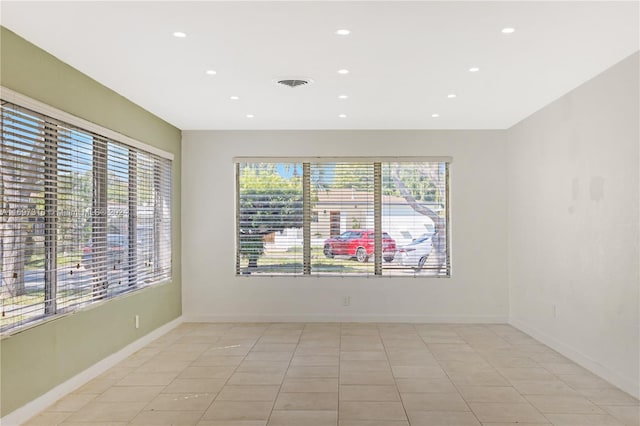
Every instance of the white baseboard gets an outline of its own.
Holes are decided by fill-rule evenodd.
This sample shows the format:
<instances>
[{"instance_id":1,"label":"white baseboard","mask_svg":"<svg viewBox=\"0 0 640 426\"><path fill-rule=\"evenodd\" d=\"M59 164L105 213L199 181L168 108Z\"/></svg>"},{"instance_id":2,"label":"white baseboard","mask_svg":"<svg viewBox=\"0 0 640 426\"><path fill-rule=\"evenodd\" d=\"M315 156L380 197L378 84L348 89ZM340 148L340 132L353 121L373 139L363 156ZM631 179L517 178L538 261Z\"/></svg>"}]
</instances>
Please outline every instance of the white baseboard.
<instances>
[{"instance_id":1,"label":"white baseboard","mask_svg":"<svg viewBox=\"0 0 640 426\"><path fill-rule=\"evenodd\" d=\"M183 318L180 317L154 330L115 353L105 358L44 394L5 416L0 419L0 425L7 426L19 425L25 422L54 403L59 399L75 390L89 381L95 378L156 339L170 331L183 322Z\"/></svg>"},{"instance_id":2,"label":"white baseboard","mask_svg":"<svg viewBox=\"0 0 640 426\"><path fill-rule=\"evenodd\" d=\"M345 314L338 315L328 314L300 314L286 315L264 314L257 315L252 314L216 315L202 314L183 314L184 322L236 322L240 323L255 322L359 322L367 323L376 322L403 323L483 323L488 324L503 323L507 323L508 318L505 316L442 316L420 315L389 315Z\"/></svg>"},{"instance_id":3,"label":"white baseboard","mask_svg":"<svg viewBox=\"0 0 640 426\"><path fill-rule=\"evenodd\" d=\"M628 377L620 374L603 365L577 349L560 341L553 337L529 325L525 322L517 319L510 319L509 324L526 333L593 373L637 399L640 398L640 383L637 378Z\"/></svg>"}]
</instances>

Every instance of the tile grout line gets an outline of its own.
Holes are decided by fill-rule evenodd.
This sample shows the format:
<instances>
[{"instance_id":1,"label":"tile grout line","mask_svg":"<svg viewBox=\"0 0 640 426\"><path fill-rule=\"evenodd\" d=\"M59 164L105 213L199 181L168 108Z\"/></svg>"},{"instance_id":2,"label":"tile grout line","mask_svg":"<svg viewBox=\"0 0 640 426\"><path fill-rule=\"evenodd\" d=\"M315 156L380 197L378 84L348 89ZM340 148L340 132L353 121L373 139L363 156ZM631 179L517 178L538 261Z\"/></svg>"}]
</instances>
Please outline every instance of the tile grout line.
<instances>
[{"instance_id":1,"label":"tile grout line","mask_svg":"<svg viewBox=\"0 0 640 426\"><path fill-rule=\"evenodd\" d=\"M567 384L557 375L553 372L549 370L542 365L537 361L528 356L526 357L530 359L535 362L537 366L550 374L557 380L563 383L568 386L575 391L579 393L576 389ZM544 413L536 407L533 404L526 395L522 394L518 391L519 394L551 424L553 424L552 420L546 415L551 414L555 413ZM539 344L543 344L531 336L526 335ZM512 381L508 378L505 379L513 386ZM517 345L513 344L509 341L507 341L512 347ZM501 336L494 332L498 337L502 337ZM606 410L604 410L606 414Z\"/></svg>"},{"instance_id":2,"label":"tile grout line","mask_svg":"<svg viewBox=\"0 0 640 426\"><path fill-rule=\"evenodd\" d=\"M507 377L491 362L479 351L464 338L456 332L456 333L465 343L467 345L473 349L475 353L491 366L499 376L503 378L523 399L536 411L546 419L550 425L554 424L547 418L547 416L530 403L526 397L513 387L511 380ZM444 367L443 370L458 392L470 409L471 413L477 418L480 424L483 424L469 405L469 401L465 399L460 391L459 387L449 376ZM485 329L509 344L511 349L514 345L510 342L505 340L486 325L482 325L482 328ZM439 363L438 359L435 360Z\"/></svg>"},{"instance_id":3,"label":"tile grout line","mask_svg":"<svg viewBox=\"0 0 640 426\"><path fill-rule=\"evenodd\" d=\"M307 327L307 323L304 323L302 330L299 335L297 340L296 345L292 353L281 381L275 398L272 404L272 407L266 422L264 426L268 426L271 420L275 406L280 395L282 388L284 382L286 378L292 363L293 359L294 358L300 343L300 340L304 332Z\"/></svg>"},{"instance_id":4,"label":"tile grout line","mask_svg":"<svg viewBox=\"0 0 640 426\"><path fill-rule=\"evenodd\" d=\"M164 351L162 350L170 347L175 344L180 339L190 334L188 333L177 337L166 344L163 344L156 354L155 354L138 366L134 368L131 372L132 374L138 372L139 369L149 362L150 362ZM179 372L176 375L168 384L159 386L163 386L159 393L155 396L149 401L145 403L144 407L135 414L130 420L126 421L128 425L132 424L136 417L140 415L144 412L146 407L150 405L158 396L162 394L162 391L172 383L182 371L190 366L190 362L188 362L186 366ZM100 394L99 396L103 395L107 390L111 389L119 383L124 377L114 384ZM153 342L161 339L167 335L161 336ZM177 328L169 332L176 332ZM153 386L151 385L140 385L143 386ZM148 345L144 347L148 349ZM64 424L66 420L61 423ZM137 386L136 384L131 386ZM98 398L97 396L94 400Z\"/></svg>"},{"instance_id":5,"label":"tile grout line","mask_svg":"<svg viewBox=\"0 0 640 426\"><path fill-rule=\"evenodd\" d=\"M238 364L224 382L222 386L207 408L203 412L198 421L198 423L202 422L204 417L207 412L216 401L220 394L231 378L237 371L240 366L246 359L248 355L258 342L264 333L264 331L260 336L256 338L255 342L254 342L246 353L242 358ZM228 337L228 333L235 327L239 325L236 323L231 323L231 326L227 329L223 335L224 337ZM216 339L220 341L220 338Z\"/></svg>"},{"instance_id":6,"label":"tile grout line","mask_svg":"<svg viewBox=\"0 0 640 426\"><path fill-rule=\"evenodd\" d=\"M378 323L377 327L378 333L385 355L387 363L389 366L390 371L394 384L396 390L398 394L398 397L403 408L407 422L411 426L411 422L401 394L399 390L396 378L393 372L393 368L390 361L387 346L384 341L380 332L380 326Z\"/></svg>"},{"instance_id":7,"label":"tile grout line","mask_svg":"<svg viewBox=\"0 0 640 426\"><path fill-rule=\"evenodd\" d=\"M136 417L143 413L148 406L160 395L162 395L163 391L173 383L184 370L192 366L193 362L209 349L205 349L203 352L198 355L195 359L188 362L187 366L183 369L172 379L170 383L164 386L160 391L157 396L151 399L140 412L130 420L127 424L130 425L132 424ZM193 330L181 337L185 337L191 335L195 330ZM206 408L198 420L198 423L206 411ZM152 359L159 355L162 351L157 354L150 359ZM219 337L216 337L216 341L219 340ZM215 341L211 343L211 344L215 344ZM214 397L211 403L213 403Z\"/></svg>"},{"instance_id":8,"label":"tile grout line","mask_svg":"<svg viewBox=\"0 0 640 426\"><path fill-rule=\"evenodd\" d=\"M442 365L439 360L431 350L428 343L424 340L423 336L418 333L419 336L425 345L428 351L433 355L434 359L452 385L456 390L458 394L465 404L469 409L469 411L474 417L477 421L479 425L483 424L478 417L469 404L469 403L463 396L457 384L452 379L447 371ZM466 339L465 339L456 331L454 327L448 325L447 327L451 329L465 344L473 348ZM484 361L488 363L482 355L478 354ZM475 349L474 347L474 352L478 352Z\"/></svg>"}]
</instances>

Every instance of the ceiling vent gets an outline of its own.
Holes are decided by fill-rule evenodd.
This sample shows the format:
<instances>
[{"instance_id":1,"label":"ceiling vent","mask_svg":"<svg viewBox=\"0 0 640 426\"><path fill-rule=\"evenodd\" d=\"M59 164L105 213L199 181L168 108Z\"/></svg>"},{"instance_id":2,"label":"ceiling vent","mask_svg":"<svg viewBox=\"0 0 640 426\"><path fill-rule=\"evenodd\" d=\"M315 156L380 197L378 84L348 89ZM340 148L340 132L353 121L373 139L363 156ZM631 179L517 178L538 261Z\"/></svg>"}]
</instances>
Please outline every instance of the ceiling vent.
<instances>
[{"instance_id":1,"label":"ceiling vent","mask_svg":"<svg viewBox=\"0 0 640 426\"><path fill-rule=\"evenodd\" d=\"M304 79L284 79L276 81L278 82L276 83L282 85L292 88L298 87L310 84L312 80Z\"/></svg>"}]
</instances>

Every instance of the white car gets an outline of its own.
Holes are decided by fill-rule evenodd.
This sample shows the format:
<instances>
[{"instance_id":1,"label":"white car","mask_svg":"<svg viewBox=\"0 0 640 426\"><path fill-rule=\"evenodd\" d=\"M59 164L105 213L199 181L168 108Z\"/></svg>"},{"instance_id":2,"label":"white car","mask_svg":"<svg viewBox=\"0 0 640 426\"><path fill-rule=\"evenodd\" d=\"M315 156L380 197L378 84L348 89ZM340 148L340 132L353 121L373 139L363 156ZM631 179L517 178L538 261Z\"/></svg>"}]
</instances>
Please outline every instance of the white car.
<instances>
[{"instance_id":1,"label":"white car","mask_svg":"<svg viewBox=\"0 0 640 426\"><path fill-rule=\"evenodd\" d=\"M431 237L432 239L432 234L423 234L423 235L415 239L410 243L398 249L396 257L401 266L406 266L413 267L420 271L425 263L433 247Z\"/></svg>"}]
</instances>

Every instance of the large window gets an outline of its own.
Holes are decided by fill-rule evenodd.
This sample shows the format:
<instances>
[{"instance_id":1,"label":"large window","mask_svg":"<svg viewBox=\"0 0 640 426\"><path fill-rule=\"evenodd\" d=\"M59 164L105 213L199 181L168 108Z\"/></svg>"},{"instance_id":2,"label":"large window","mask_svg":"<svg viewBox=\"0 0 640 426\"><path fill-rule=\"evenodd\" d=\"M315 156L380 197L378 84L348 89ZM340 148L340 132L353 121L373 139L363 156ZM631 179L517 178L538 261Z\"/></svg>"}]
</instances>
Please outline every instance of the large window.
<instances>
[{"instance_id":1,"label":"large window","mask_svg":"<svg viewBox=\"0 0 640 426\"><path fill-rule=\"evenodd\" d=\"M244 276L285 275L341 275L429 277L450 277L448 185L449 158L356 159L351 161L344 159L251 159L237 158L236 162L237 204L236 274Z\"/></svg>"},{"instance_id":2,"label":"large window","mask_svg":"<svg viewBox=\"0 0 640 426\"><path fill-rule=\"evenodd\" d=\"M100 134L3 100L0 115L2 134L0 145L0 301L1 308L0 331L4 333L22 326L167 279L171 277L171 230L170 226L171 160L126 144Z\"/></svg>"}]
</instances>

